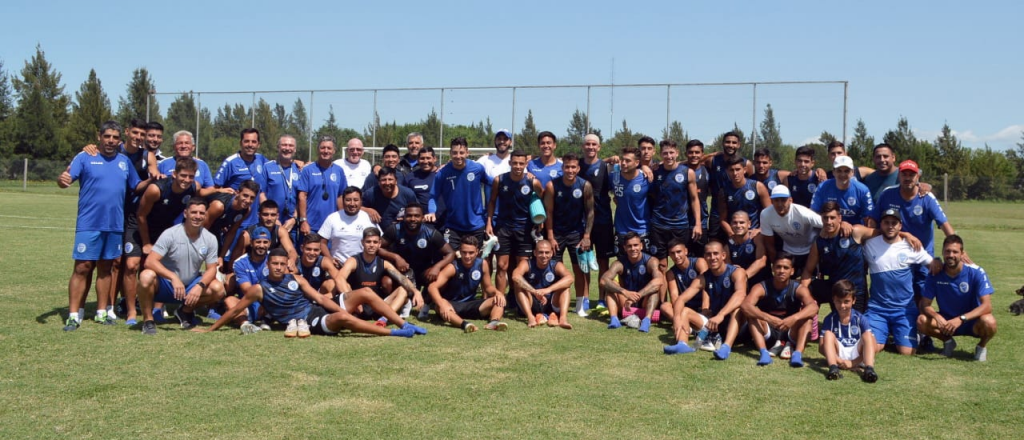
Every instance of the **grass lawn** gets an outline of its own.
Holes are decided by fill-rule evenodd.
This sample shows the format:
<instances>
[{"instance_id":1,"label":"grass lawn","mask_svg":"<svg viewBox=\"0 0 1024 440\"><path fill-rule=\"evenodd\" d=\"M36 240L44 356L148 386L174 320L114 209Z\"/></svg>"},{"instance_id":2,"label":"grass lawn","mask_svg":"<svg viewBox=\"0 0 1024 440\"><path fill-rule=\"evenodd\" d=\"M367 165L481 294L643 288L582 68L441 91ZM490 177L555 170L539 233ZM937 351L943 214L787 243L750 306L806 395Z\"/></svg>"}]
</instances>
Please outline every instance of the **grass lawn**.
<instances>
[{"instance_id":1,"label":"grass lawn","mask_svg":"<svg viewBox=\"0 0 1024 440\"><path fill-rule=\"evenodd\" d=\"M808 367L794 370L782 362L757 368L755 350L741 345L727 362L712 361L710 353L664 356L661 347L671 342L670 327L661 324L645 335L630 329L605 330L605 322L571 316L575 331L545 328L528 330L524 321L513 322L507 334L483 331L468 336L457 329L428 322L429 334L411 339L351 336L286 340L279 331L243 337L234 328L203 335L182 331L172 324L163 324L157 337L147 337L122 325L107 327L88 321L70 335L60 331L66 311L76 197L46 185L22 193L19 186L0 185L0 227L9 231L0 240L0 438L413 438L681 438L689 437L728 438L1016 438L1023 413L1022 381L1011 366L1024 363L1024 319L1006 311L1024 280L1019 264L1024 258L1024 204L962 202L945 207L972 258L988 271L997 291L993 301L1000 332L990 344L988 363L972 362L974 341L964 337L953 360L935 354L907 357L882 352L877 360L878 384L864 384L853 373L836 382L825 381L823 360L812 343L805 355Z\"/></svg>"}]
</instances>

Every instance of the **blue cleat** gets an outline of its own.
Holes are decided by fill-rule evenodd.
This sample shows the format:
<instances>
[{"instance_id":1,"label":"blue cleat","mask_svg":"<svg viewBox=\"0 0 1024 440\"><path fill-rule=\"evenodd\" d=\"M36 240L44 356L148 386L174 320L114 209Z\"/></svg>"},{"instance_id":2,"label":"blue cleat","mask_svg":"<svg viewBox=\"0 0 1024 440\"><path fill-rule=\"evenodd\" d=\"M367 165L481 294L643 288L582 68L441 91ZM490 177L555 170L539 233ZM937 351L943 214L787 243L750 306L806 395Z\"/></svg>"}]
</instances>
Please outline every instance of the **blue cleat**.
<instances>
[{"instance_id":1,"label":"blue cleat","mask_svg":"<svg viewBox=\"0 0 1024 440\"><path fill-rule=\"evenodd\" d=\"M769 365L773 362L770 351L766 349L760 349L760 357L757 363L758 366L764 366Z\"/></svg>"},{"instance_id":2,"label":"blue cleat","mask_svg":"<svg viewBox=\"0 0 1024 440\"><path fill-rule=\"evenodd\" d=\"M728 344L722 344L720 348L714 352L714 357L718 360L726 360L730 356L731 350Z\"/></svg>"},{"instance_id":3,"label":"blue cleat","mask_svg":"<svg viewBox=\"0 0 1024 440\"><path fill-rule=\"evenodd\" d=\"M799 368L804 366L802 359L802 353L799 351L794 351L789 362L790 366L795 368Z\"/></svg>"},{"instance_id":4,"label":"blue cleat","mask_svg":"<svg viewBox=\"0 0 1024 440\"><path fill-rule=\"evenodd\" d=\"M663 349L666 355L681 354L691 353L697 351L684 342L679 342L674 345L665 346Z\"/></svg>"},{"instance_id":5,"label":"blue cleat","mask_svg":"<svg viewBox=\"0 0 1024 440\"><path fill-rule=\"evenodd\" d=\"M617 316L612 316L610 322L608 326L608 329L617 329L621 327L621 324Z\"/></svg>"}]
</instances>

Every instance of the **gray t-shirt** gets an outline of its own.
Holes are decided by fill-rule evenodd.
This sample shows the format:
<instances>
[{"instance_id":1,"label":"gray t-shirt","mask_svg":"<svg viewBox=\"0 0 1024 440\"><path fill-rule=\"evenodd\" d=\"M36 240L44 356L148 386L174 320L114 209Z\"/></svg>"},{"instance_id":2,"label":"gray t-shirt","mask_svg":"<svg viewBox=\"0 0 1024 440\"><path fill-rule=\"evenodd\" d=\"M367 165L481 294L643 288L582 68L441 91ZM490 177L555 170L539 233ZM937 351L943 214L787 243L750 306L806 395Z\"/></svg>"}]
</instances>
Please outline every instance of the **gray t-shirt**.
<instances>
[{"instance_id":1,"label":"gray t-shirt","mask_svg":"<svg viewBox=\"0 0 1024 440\"><path fill-rule=\"evenodd\" d=\"M175 273L186 287L193 280L200 275L203 263L210 265L217 263L217 241L214 235L205 229L201 229L200 235L194 242L188 237L182 224L178 224L168 229L161 234L154 245L152 251L162 256L161 263L169 270Z\"/></svg>"}]
</instances>

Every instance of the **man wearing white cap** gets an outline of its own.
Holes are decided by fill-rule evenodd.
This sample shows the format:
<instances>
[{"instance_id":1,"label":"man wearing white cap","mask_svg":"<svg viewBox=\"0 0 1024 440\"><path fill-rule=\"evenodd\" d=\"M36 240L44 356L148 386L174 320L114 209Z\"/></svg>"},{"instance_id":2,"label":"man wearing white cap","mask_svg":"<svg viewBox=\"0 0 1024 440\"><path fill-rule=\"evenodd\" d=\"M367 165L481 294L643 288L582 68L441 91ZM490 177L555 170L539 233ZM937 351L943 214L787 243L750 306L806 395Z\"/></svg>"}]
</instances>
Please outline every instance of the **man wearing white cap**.
<instances>
[{"instance_id":1,"label":"man wearing white cap","mask_svg":"<svg viewBox=\"0 0 1024 440\"><path fill-rule=\"evenodd\" d=\"M866 185L854 179L854 175L857 169L854 165L852 158L841 154L833 162L833 173L834 177L827 180L820 185L812 198L810 206L812 211L819 212L823 204L832 200L839 205L842 220L851 224L862 224L869 227L874 227L875 222L871 217L871 213L874 208L872 196Z\"/></svg>"},{"instance_id":2,"label":"man wearing white cap","mask_svg":"<svg viewBox=\"0 0 1024 440\"><path fill-rule=\"evenodd\" d=\"M760 215L761 219L761 233L764 238L765 246L769 261L774 261L776 252L775 240L780 238L783 242L782 250L794 256L793 265L797 274L802 271L807 258L816 236L823 225L820 215L805 206L794 204L788 188L783 185L778 185L771 192L771 207L763 209Z\"/></svg>"}]
</instances>

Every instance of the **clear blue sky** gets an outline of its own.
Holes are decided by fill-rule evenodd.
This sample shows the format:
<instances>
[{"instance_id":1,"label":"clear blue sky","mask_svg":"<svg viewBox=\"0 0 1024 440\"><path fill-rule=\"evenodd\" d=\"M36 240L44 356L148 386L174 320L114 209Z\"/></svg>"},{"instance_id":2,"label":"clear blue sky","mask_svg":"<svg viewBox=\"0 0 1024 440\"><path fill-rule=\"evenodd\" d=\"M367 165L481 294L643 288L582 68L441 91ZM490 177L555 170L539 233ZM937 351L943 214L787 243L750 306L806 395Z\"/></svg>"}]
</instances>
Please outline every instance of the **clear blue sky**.
<instances>
[{"instance_id":1,"label":"clear blue sky","mask_svg":"<svg viewBox=\"0 0 1024 440\"><path fill-rule=\"evenodd\" d=\"M115 107L135 67L148 67L160 92L531 85L606 84L615 84L819 80L849 80L849 136L858 117L878 139L904 115L920 138L933 139L946 121L968 146L1005 149L1020 141L1024 124L1021 45L1024 41L1024 6L1018 1L718 2L525 1L513 2L391 2L219 1L135 2L5 1L0 38L0 55L9 73L16 74L40 43L49 61L62 73L66 91L73 94L94 67ZM759 86L756 115L760 121L765 103L772 103L785 142L798 145L827 130L839 136L842 129L842 86ZM673 88L670 113L692 136L707 140L739 123L745 131L751 129L751 87ZM666 90L616 88L613 102L607 89L591 90L592 123L607 136L626 118L632 128L658 137L666 119ZM586 90L518 90L515 129L520 130L527 108L533 110L539 129L564 134L573 110L587 110ZM445 122L466 123L490 116L495 129L513 126L510 90L446 92ZM330 103L343 126L363 128L373 112L373 94L317 94L313 108L316 126L323 122ZM440 105L439 92L381 93L376 107L384 120L415 121ZM202 95L203 106L215 107L227 101L249 104L252 95ZM309 105L308 93L262 96L287 107L299 96ZM172 98L163 95L160 108L165 112Z\"/></svg>"}]
</instances>

